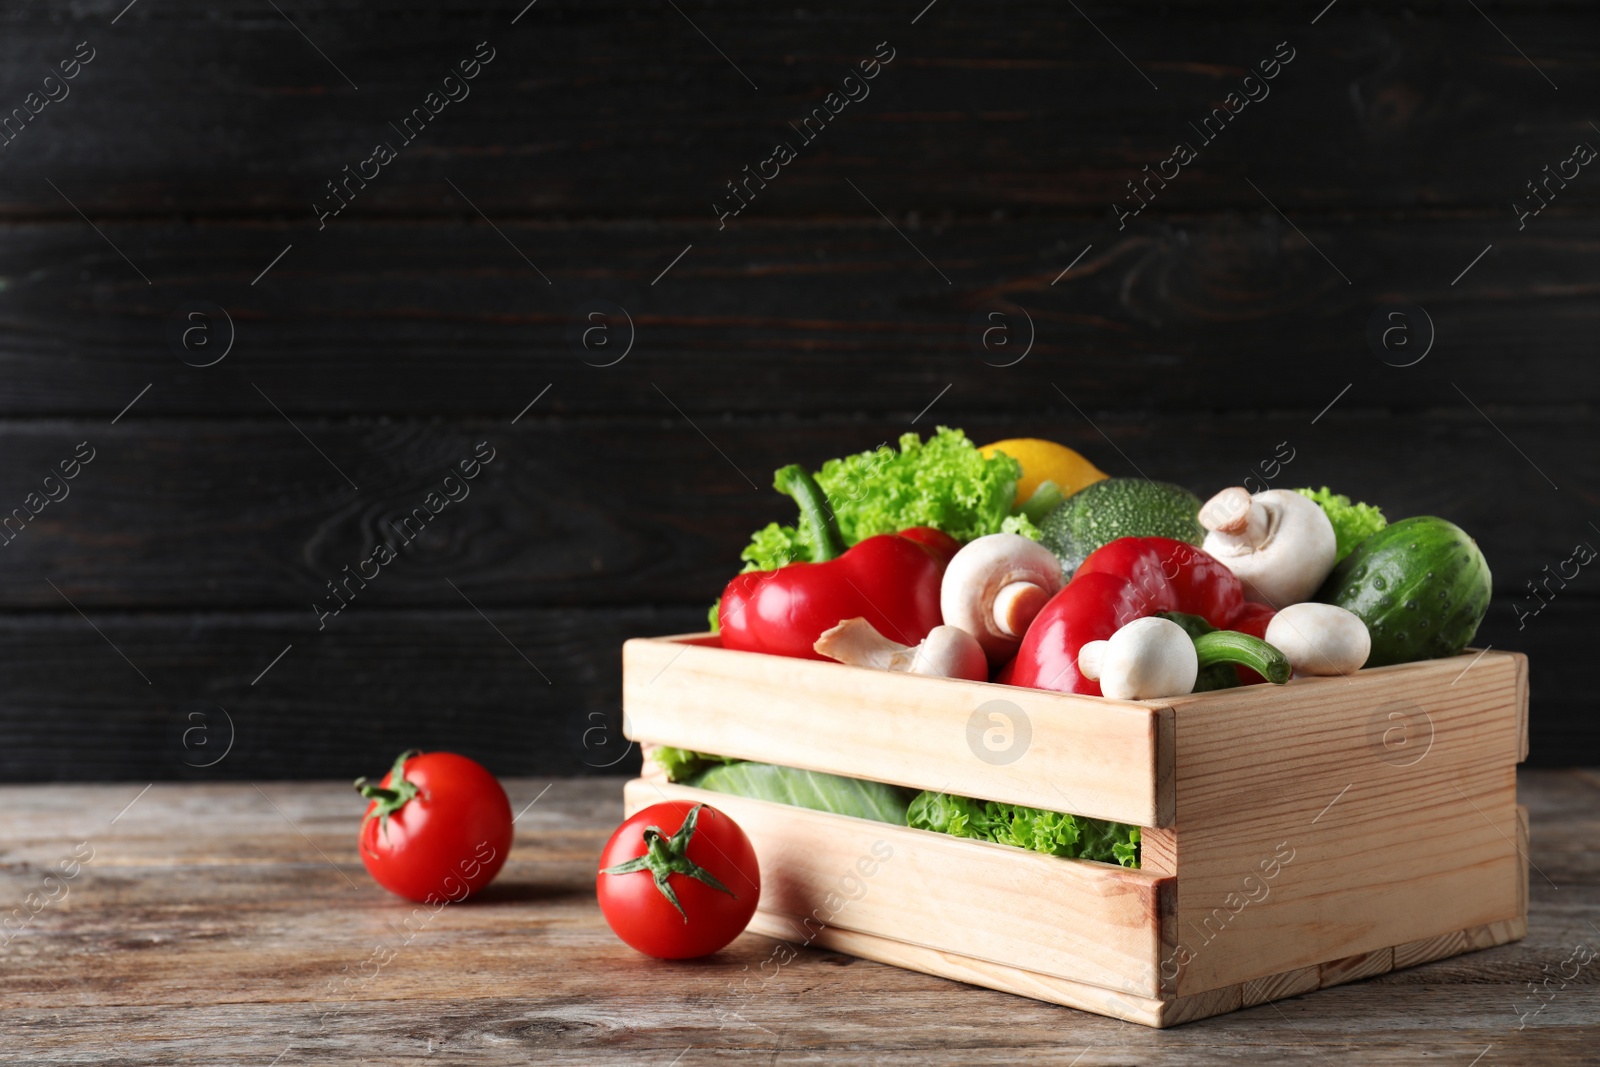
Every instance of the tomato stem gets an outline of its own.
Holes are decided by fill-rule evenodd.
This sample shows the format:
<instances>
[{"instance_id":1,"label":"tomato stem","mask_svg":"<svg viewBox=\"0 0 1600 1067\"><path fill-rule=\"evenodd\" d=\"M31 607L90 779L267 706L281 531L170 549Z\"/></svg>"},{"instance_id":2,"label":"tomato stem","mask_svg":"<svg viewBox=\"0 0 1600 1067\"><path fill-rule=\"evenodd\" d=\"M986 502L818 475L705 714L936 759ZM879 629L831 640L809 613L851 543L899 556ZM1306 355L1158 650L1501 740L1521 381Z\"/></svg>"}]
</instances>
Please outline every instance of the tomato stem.
<instances>
[{"instance_id":1,"label":"tomato stem","mask_svg":"<svg viewBox=\"0 0 1600 1067\"><path fill-rule=\"evenodd\" d=\"M656 826L647 827L642 835L647 851L634 859L600 870L602 874L616 875L647 871L651 873L656 887L681 915L687 926L689 919L668 880L671 874L681 874L695 879L736 899L737 895L720 882L717 878L686 855L687 847L695 832L699 814L704 805L696 804L687 814L678 832L670 839Z\"/></svg>"},{"instance_id":2,"label":"tomato stem","mask_svg":"<svg viewBox=\"0 0 1600 1067\"><path fill-rule=\"evenodd\" d=\"M418 795L419 787L404 777L404 765L408 760L421 754L420 750L413 749L401 753L395 761L388 776L390 785L386 787L370 783L364 776L355 780L354 788L363 796L378 803L364 818L361 829L363 833L366 823L376 816L380 821L380 831L386 838L389 817Z\"/></svg>"}]
</instances>

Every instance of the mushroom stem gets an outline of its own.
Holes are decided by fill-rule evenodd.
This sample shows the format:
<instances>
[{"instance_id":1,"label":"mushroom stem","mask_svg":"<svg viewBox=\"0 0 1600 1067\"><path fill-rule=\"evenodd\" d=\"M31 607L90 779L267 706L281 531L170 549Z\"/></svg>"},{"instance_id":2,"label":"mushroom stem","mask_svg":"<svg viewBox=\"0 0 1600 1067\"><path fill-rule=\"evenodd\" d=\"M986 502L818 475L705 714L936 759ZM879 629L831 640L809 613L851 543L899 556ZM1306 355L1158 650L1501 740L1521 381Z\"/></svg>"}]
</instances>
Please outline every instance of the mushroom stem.
<instances>
[{"instance_id":1,"label":"mushroom stem","mask_svg":"<svg viewBox=\"0 0 1600 1067\"><path fill-rule=\"evenodd\" d=\"M979 681L988 680L988 662L982 648L972 636L959 628L943 625L933 628L920 645L907 646L884 637L864 618L856 617L842 621L822 634L814 644L815 652L846 664L885 670Z\"/></svg>"},{"instance_id":2,"label":"mushroom stem","mask_svg":"<svg viewBox=\"0 0 1600 1067\"><path fill-rule=\"evenodd\" d=\"M1249 492L1241 487L1231 487L1218 493L1201 508L1198 518L1204 528L1222 533L1237 534L1244 533L1254 517L1258 535L1251 540L1259 540L1265 525L1265 512L1259 505L1255 505Z\"/></svg>"},{"instance_id":3,"label":"mushroom stem","mask_svg":"<svg viewBox=\"0 0 1600 1067\"><path fill-rule=\"evenodd\" d=\"M1053 590L1047 589L1032 581L1018 581L1007 584L996 593L993 604L993 617L996 627L1006 636L1020 639L1025 633L1027 628L1053 594Z\"/></svg>"},{"instance_id":4,"label":"mushroom stem","mask_svg":"<svg viewBox=\"0 0 1600 1067\"><path fill-rule=\"evenodd\" d=\"M1080 674L1085 678L1092 681L1098 681L1101 676L1101 670L1105 653L1109 645L1108 640L1095 640L1087 643L1080 648L1077 665Z\"/></svg>"},{"instance_id":5,"label":"mushroom stem","mask_svg":"<svg viewBox=\"0 0 1600 1067\"><path fill-rule=\"evenodd\" d=\"M992 665L999 665L1014 655L1030 623L1063 582L1059 561L1048 548L1014 533L997 533L978 538L959 549L947 568L941 584L940 603L944 624L962 629L976 639Z\"/></svg>"}]
</instances>

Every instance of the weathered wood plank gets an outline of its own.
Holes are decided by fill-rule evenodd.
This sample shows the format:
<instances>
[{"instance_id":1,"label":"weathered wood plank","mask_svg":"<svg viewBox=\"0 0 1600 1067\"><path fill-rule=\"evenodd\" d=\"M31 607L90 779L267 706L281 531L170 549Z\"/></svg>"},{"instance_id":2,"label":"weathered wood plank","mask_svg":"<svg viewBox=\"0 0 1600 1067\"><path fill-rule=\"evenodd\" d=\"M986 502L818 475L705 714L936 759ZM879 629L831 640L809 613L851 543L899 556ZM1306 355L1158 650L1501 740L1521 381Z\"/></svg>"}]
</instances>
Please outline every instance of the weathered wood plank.
<instances>
[{"instance_id":1,"label":"weathered wood plank","mask_svg":"<svg viewBox=\"0 0 1600 1067\"><path fill-rule=\"evenodd\" d=\"M1488 652L1475 669L1459 674L1469 659L1385 668L1342 679L1318 679L1293 694L1244 689L1172 699L1180 737L1177 781L1178 993L1200 992L1314 965L1322 967L1320 985L1338 984L1393 969L1394 945L1520 917L1526 903L1516 831L1517 658Z\"/></svg>"},{"instance_id":2,"label":"weathered wood plank","mask_svg":"<svg viewBox=\"0 0 1600 1067\"><path fill-rule=\"evenodd\" d=\"M0 681L6 714L0 718L0 781L201 779L338 778L381 772L407 747L459 749L501 773L616 773L635 769L640 755L621 735L620 645L637 633L681 630L704 620L695 608L515 611L486 608L487 619L465 605L457 611L375 612L318 635L302 616L117 615L90 611L99 634L79 616L9 616L0 621Z\"/></svg>"},{"instance_id":3,"label":"weathered wood plank","mask_svg":"<svg viewBox=\"0 0 1600 1067\"><path fill-rule=\"evenodd\" d=\"M1555 972L1577 941L1595 942L1587 921L1600 905L1600 872L1593 849L1558 843L1592 841L1597 778L1591 773L1521 771L1519 791L1537 828L1532 861L1563 888L1535 879L1529 940L1162 1032L799 946L798 956L778 967L775 941L749 934L704 964L656 964L612 940L591 898L594 856L621 813L621 779L558 782L519 822L515 851L484 902L445 910L403 946L393 964L368 977L358 971L379 941L396 947L409 908L368 881L354 855L355 797L343 783L261 783L287 820L250 786L158 785L110 826L140 786L0 787L0 891L17 901L73 842L89 838L98 849L70 894L0 952L0 1020L10 1057L29 1063L209 1064L321 1062L362 1058L408 1064L442 1057L471 1064L574 1063L765 1062L798 1054L894 1064L988 1062L1010 1065L1083 1054L1082 1063L1138 1062L1183 1067L1229 1060L1312 1065L1359 1055L1414 1067L1449 1060L1465 1063L1491 1043L1501 1060L1568 1066L1592 1061L1592 1025L1600 1000L1592 965L1520 1029L1516 1007L1542 973ZM546 780L508 781L515 808L538 796ZM316 853L319 848L352 876L353 889Z\"/></svg>"},{"instance_id":4,"label":"weathered wood plank","mask_svg":"<svg viewBox=\"0 0 1600 1067\"><path fill-rule=\"evenodd\" d=\"M67 15L38 0L9 14L0 67L17 71L8 107L86 36L98 52L61 103L48 105L6 153L8 214L66 210L43 179L51 176L90 212L247 213L286 217L313 231L312 199L387 139L400 153L358 197L351 213L470 215L445 182L452 178L491 218L518 212L690 217L715 230L711 201L787 138L799 154L757 198L751 212L786 216L869 212L845 181L850 178L891 211L984 213L1069 209L1104 216L1145 164L1155 169L1181 139L1201 150L1156 202L1167 211L1262 206L1245 173L1284 206L1389 207L1491 203L1504 211L1528 179L1590 134L1578 103L1595 91L1596 52L1588 12L1575 5L1495 8L1495 20L1539 66L1535 71L1472 7L1429 2L1398 11L1339 12L1318 21L1260 3L1220 18L1204 5L1169 5L1160 19L1105 3L1075 11L1039 0L933 11L915 23L902 7L869 3L819 19L781 9L683 9L623 0L577 7L542 3L520 17L517 7L399 5L379 11L321 2L295 4L293 26L268 8L215 11L197 2L137 6L111 27L115 3ZM391 129L485 39L498 55L410 146ZM810 144L792 129L885 40L896 58L863 88ZM1209 145L1196 127L1240 87L1267 98L1246 106ZM1295 58L1254 90L1242 79L1275 53Z\"/></svg>"},{"instance_id":5,"label":"weathered wood plank","mask_svg":"<svg viewBox=\"0 0 1600 1067\"><path fill-rule=\"evenodd\" d=\"M869 942L887 941L920 949L908 958L951 955L1067 982L1127 990L1136 999L1157 997L1155 965L1159 948L1158 897L1171 882L1158 875L1101 864L1063 862L1005 846L816 812L681 786L635 780L626 787L625 800L630 815L664 799L720 805L749 832L764 870L774 873L762 886L763 931L803 943L836 931L864 934Z\"/></svg>"},{"instance_id":6,"label":"weathered wood plank","mask_svg":"<svg viewBox=\"0 0 1600 1067\"><path fill-rule=\"evenodd\" d=\"M836 414L842 410L916 414L949 385L932 418L949 408L1000 415L1044 407L1078 419L1057 386L1085 413L1299 410L1308 421L1351 385L1332 413L1472 411L1464 395L1495 415L1513 403L1578 418L1600 388L1589 362L1597 290L1592 264L1600 223L1587 217L1549 218L1519 234L1513 219L1480 213L1356 219L1301 215L1296 221L1315 249L1264 204L1232 214L1133 224L1125 231L1080 222L955 220L906 228L938 273L877 217L796 225L765 222L707 236L688 225L504 221L500 228L554 283L547 286L496 232L476 222L385 221L333 228L313 242L274 225L101 224L151 285L80 219L12 227L0 255L0 354L7 416L116 415L147 385L153 386L127 417L276 417L262 393L290 414L513 417L548 384L551 388L529 415L605 415L716 419L731 413ZM1404 369L1386 364L1368 346L1369 319L1407 304L1425 307L1435 341L1428 358ZM1390 337L1397 362L1427 349L1430 325L1413 311ZM227 345L228 323L213 310L180 345L193 300L225 308L236 340L227 359L205 368ZM1494 250L1452 287L1451 281L1492 242ZM254 286L252 282L291 241L295 246Z\"/></svg>"},{"instance_id":7,"label":"weathered wood plank","mask_svg":"<svg viewBox=\"0 0 1600 1067\"><path fill-rule=\"evenodd\" d=\"M653 424L535 419L435 423L296 419L314 445L276 414L245 422L1 423L0 517L12 516L0 533L0 605L13 609L69 611L46 577L82 608L293 609L318 628L312 605L349 607L325 624L331 630L372 608L461 607L463 594L476 604L603 606L648 603L709 604L736 571L751 530L795 516L792 501L769 489L772 470L792 461L814 464L931 426L932 420L861 419L797 424L765 419L690 422L667 408ZM1588 454L1589 423L1504 414L1493 425L1468 408L1425 422L1334 410L1314 426L1304 417L1094 416L1092 424L1063 404L1020 411L1006 418L934 410L982 442L1014 434L1050 437L1079 448L1112 473L1174 481L1205 495L1248 478L1286 442L1295 456L1271 485L1327 485L1385 507L1392 517L1436 513L1459 523L1480 542L1502 593L1491 613L1497 630L1479 642L1531 652L1535 693L1565 667L1528 643L1552 638L1550 619L1571 598L1594 594L1585 571L1563 589L1556 575L1579 542L1600 543L1588 524L1588 495L1600 491ZM62 487L42 481L85 440L95 459ZM473 481L460 478L459 463L474 460L483 441L493 458ZM1563 485L1553 492L1518 447ZM373 559L380 543L395 551L392 563ZM1548 608L1526 588L1537 579ZM47 505L43 493L71 494ZM414 513L440 507L426 523Z\"/></svg>"},{"instance_id":8,"label":"weathered wood plank","mask_svg":"<svg viewBox=\"0 0 1600 1067\"><path fill-rule=\"evenodd\" d=\"M624 647L624 711L628 736L638 740L925 789L1073 813L1140 826L1171 826L1173 818L1173 782L1159 772L1173 763L1175 746L1170 711L1135 703L993 687L983 683L911 675L696 646L689 642L634 640ZM985 753L979 732L1003 729L1014 748Z\"/></svg>"},{"instance_id":9,"label":"weathered wood plank","mask_svg":"<svg viewBox=\"0 0 1600 1067\"><path fill-rule=\"evenodd\" d=\"M376 611L347 615L319 636L310 615L87 612L104 638L75 613L0 615L0 685L6 713L0 721L0 781L181 778L350 777L382 771L397 752L411 746L461 748L503 773L585 773L636 769L639 750L622 739L620 645L631 636L684 631L704 623L699 607L534 610L485 606L491 624L465 605L458 611ZM1582 675L1594 602L1574 600L1554 604L1536 634L1550 670L1535 672L1536 700L1532 721L1533 765L1560 765L1600 742L1593 716L1584 713L1588 682ZM1600 832L1592 801L1569 815L1590 836L1541 844L1578 862L1600 863L1588 845ZM148 686L105 640L109 638L154 683ZM236 746L217 763L229 733L229 715Z\"/></svg>"}]
</instances>

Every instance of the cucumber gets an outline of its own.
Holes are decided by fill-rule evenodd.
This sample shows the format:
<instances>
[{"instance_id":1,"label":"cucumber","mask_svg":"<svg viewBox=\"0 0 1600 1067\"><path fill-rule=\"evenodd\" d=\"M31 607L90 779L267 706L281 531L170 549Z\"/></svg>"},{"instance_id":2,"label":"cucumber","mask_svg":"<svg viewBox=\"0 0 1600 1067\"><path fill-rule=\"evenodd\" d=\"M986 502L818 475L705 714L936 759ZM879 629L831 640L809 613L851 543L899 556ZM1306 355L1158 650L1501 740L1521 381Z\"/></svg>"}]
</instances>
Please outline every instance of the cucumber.
<instances>
[{"instance_id":1,"label":"cucumber","mask_svg":"<svg viewBox=\"0 0 1600 1067\"><path fill-rule=\"evenodd\" d=\"M1063 573L1070 576L1090 553L1117 538L1163 536L1199 546L1205 538L1197 517L1201 502L1195 495L1176 485L1139 478L1107 478L1068 497L1042 520L1040 542L1057 555L1063 566Z\"/></svg>"},{"instance_id":2,"label":"cucumber","mask_svg":"<svg viewBox=\"0 0 1600 1067\"><path fill-rule=\"evenodd\" d=\"M1492 590L1490 569L1474 540L1456 525L1439 517L1423 516L1399 521L1367 537L1334 569L1314 599L1351 610L1367 625L1373 645L1366 666L1371 667L1457 655L1470 643L1486 613Z\"/></svg>"}]
</instances>

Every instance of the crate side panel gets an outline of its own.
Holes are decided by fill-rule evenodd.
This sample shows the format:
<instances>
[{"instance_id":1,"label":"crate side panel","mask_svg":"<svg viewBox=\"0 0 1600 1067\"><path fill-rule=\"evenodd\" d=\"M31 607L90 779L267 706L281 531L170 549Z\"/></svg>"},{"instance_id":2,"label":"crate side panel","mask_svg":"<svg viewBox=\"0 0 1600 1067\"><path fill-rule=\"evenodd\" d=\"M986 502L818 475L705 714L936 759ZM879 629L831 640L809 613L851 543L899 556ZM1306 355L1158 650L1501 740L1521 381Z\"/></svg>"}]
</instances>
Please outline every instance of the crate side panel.
<instances>
[{"instance_id":1,"label":"crate side panel","mask_svg":"<svg viewBox=\"0 0 1600 1067\"><path fill-rule=\"evenodd\" d=\"M630 812L666 798L708 803L730 815L749 834L760 862L763 910L798 917L805 927L793 936L802 942L823 927L854 930L939 951L1149 997L1158 994L1152 983L1157 952L1159 896L1173 880L1143 872L1034 854L1020 849L680 786L636 780L626 787L625 799Z\"/></svg>"},{"instance_id":2,"label":"crate side panel","mask_svg":"<svg viewBox=\"0 0 1600 1067\"><path fill-rule=\"evenodd\" d=\"M1172 1025L1163 1018L1170 1002L1126 994L1083 983L915 945L857 931L828 927L820 930L809 940L795 938L802 921L795 917L758 910L749 931L795 944L804 944L830 949L878 962L1153 1027Z\"/></svg>"},{"instance_id":3,"label":"crate side panel","mask_svg":"<svg viewBox=\"0 0 1600 1067\"><path fill-rule=\"evenodd\" d=\"M1514 779L1519 727L1518 656L1490 652L1468 670L1472 656L1365 672L1347 678L1307 679L1273 691L1264 686L1172 701L1178 717L1177 918L1162 965L1163 978L1176 971L1176 989L1183 996L1514 918L1522 912Z\"/></svg>"},{"instance_id":4,"label":"crate side panel","mask_svg":"<svg viewBox=\"0 0 1600 1067\"><path fill-rule=\"evenodd\" d=\"M1171 825L1173 814L1171 713L1158 706L849 667L840 664L738 652L679 641L635 638L624 645L624 725L631 739L1089 816L1143 826Z\"/></svg>"}]
</instances>

